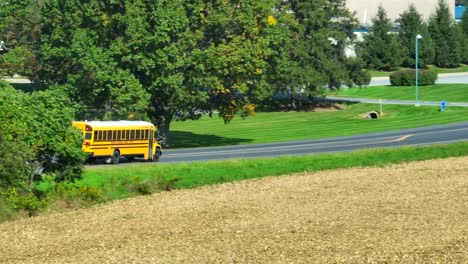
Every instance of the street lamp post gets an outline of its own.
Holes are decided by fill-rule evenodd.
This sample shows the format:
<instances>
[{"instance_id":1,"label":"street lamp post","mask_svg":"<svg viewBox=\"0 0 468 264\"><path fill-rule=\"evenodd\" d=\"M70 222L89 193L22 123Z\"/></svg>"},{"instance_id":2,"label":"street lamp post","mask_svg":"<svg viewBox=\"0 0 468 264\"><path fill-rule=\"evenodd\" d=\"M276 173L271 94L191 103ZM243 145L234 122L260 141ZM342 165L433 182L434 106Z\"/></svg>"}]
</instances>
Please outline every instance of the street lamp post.
<instances>
[{"instance_id":1,"label":"street lamp post","mask_svg":"<svg viewBox=\"0 0 468 264\"><path fill-rule=\"evenodd\" d=\"M422 36L419 34L416 35L415 54L415 78L416 102L416 106L419 106L418 86L418 73L419 75L418 68L418 43L419 39L422 39Z\"/></svg>"}]
</instances>

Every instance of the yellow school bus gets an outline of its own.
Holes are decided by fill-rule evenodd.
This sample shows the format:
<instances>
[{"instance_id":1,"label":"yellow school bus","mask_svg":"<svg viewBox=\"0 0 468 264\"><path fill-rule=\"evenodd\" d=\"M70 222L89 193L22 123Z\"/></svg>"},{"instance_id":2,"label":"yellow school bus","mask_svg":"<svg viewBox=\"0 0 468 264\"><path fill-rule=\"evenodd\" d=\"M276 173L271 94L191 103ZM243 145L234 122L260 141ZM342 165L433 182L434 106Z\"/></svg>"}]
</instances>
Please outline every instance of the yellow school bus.
<instances>
[{"instance_id":1,"label":"yellow school bus","mask_svg":"<svg viewBox=\"0 0 468 264\"><path fill-rule=\"evenodd\" d=\"M162 153L161 147L154 137L155 127L152 123L143 121L73 121L72 125L78 129L83 133L83 143L82 148L84 152L88 154L88 160L93 161L97 159L105 159L107 163L117 164L122 156L131 161L135 158L142 158L149 161L158 161Z\"/></svg>"}]
</instances>

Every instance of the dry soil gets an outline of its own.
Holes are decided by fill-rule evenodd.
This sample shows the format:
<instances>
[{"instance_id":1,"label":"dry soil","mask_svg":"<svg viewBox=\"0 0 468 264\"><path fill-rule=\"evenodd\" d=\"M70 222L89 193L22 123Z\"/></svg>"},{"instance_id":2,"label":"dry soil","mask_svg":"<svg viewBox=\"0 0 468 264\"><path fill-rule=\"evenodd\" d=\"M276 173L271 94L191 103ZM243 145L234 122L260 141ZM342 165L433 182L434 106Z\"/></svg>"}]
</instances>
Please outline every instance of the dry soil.
<instances>
[{"instance_id":1,"label":"dry soil","mask_svg":"<svg viewBox=\"0 0 468 264\"><path fill-rule=\"evenodd\" d=\"M118 201L105 205L0 224L0 263L364 263L468 263L468 157L418 162L381 168L360 168L266 178L194 189L160 193L150 196Z\"/></svg>"}]
</instances>

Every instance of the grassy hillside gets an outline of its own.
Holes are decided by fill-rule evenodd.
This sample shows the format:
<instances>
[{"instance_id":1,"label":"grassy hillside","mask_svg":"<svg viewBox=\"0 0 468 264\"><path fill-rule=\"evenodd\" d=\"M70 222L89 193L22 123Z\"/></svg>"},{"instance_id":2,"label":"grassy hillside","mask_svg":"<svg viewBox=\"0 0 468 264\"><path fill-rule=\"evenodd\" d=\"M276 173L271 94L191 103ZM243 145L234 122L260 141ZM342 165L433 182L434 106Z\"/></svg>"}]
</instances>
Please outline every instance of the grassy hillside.
<instances>
[{"instance_id":1,"label":"grassy hillside","mask_svg":"<svg viewBox=\"0 0 468 264\"><path fill-rule=\"evenodd\" d=\"M194 121L174 122L171 127L172 148L179 148L247 144L297 140L351 135L418 127L457 122L467 120L468 108L458 107L448 107L445 112L440 112L438 106L426 106L416 107L412 106L384 105L383 110L384 114L379 120L367 120L362 117L367 113L374 110L380 110L378 105L366 104L351 104L339 106L344 110L330 108L325 111L311 112L287 112L259 113L244 120L237 118L227 125L218 117L210 118L206 116Z\"/></svg>"}]
</instances>

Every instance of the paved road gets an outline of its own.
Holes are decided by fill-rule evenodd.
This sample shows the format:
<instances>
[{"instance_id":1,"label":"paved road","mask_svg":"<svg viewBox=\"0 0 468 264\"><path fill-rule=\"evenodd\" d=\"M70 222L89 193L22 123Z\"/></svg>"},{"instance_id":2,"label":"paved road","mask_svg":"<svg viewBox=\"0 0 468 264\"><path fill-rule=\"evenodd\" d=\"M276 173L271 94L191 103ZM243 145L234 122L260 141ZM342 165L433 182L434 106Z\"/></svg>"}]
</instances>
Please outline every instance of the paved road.
<instances>
[{"instance_id":1,"label":"paved road","mask_svg":"<svg viewBox=\"0 0 468 264\"><path fill-rule=\"evenodd\" d=\"M436 83L467 83L468 85L468 72L462 72L460 73L449 73L439 74ZM369 86L391 85L390 84L389 77L376 77L372 78L370 83ZM2 79L11 83L30 83L30 79L18 78L4 78Z\"/></svg>"},{"instance_id":2,"label":"paved road","mask_svg":"<svg viewBox=\"0 0 468 264\"><path fill-rule=\"evenodd\" d=\"M461 73L449 73L439 74L436 83L441 84L460 83L464 83L468 84L468 72L463 72ZM373 77L370 82L369 86L375 86L390 85L389 77Z\"/></svg>"},{"instance_id":3,"label":"paved road","mask_svg":"<svg viewBox=\"0 0 468 264\"><path fill-rule=\"evenodd\" d=\"M468 122L463 122L454 124L433 126L429 127L361 135L312 140L306 140L265 144L220 147L187 149L165 150L160 162L164 163L185 162L203 161L239 158L271 157L287 155L299 155L349 151L367 148L387 148L405 146L417 146L448 143L460 141L468 141Z\"/></svg>"},{"instance_id":4,"label":"paved road","mask_svg":"<svg viewBox=\"0 0 468 264\"><path fill-rule=\"evenodd\" d=\"M313 154L331 152L340 152L349 151L366 148L385 148L415 145L426 145L447 143L461 141L468 141L468 122L454 124L403 130L346 137L342 137L323 139L251 145L221 147L171 150L165 150L160 162L164 163L185 162L204 161L237 158L272 157L276 156ZM453 74L440 74L437 83L468 83L468 73L455 73ZM372 79L370 86L389 84L388 77L378 77ZM333 98L341 100L351 100L369 103L381 103L379 100L367 99ZM389 104L415 104L415 101L385 100L382 103ZM7 79L7 81L19 83L28 83L30 80L22 79ZM468 106L467 103L448 102L448 106ZM425 105L439 105L439 102L427 102L421 101L420 104Z\"/></svg>"},{"instance_id":5,"label":"paved road","mask_svg":"<svg viewBox=\"0 0 468 264\"><path fill-rule=\"evenodd\" d=\"M10 83L30 83L32 82L28 79L22 78L0 78L2 80L4 80Z\"/></svg>"},{"instance_id":6,"label":"paved road","mask_svg":"<svg viewBox=\"0 0 468 264\"><path fill-rule=\"evenodd\" d=\"M331 96L320 98L323 100L339 101L348 102L356 102L376 104L388 104L411 105L428 105L439 106L441 101L436 102L434 101L421 101L417 102L412 100L386 100L358 98L335 97ZM463 73L453 73L439 74L439 79L438 77L437 83L441 84L458 83L466 83L468 86L468 71ZM373 77L369 85L370 86L375 86L390 85L389 77ZM464 102L447 102L445 106L453 106L468 107L468 103Z\"/></svg>"},{"instance_id":7,"label":"paved road","mask_svg":"<svg viewBox=\"0 0 468 264\"><path fill-rule=\"evenodd\" d=\"M441 102L429 101L421 101L417 102L412 100L384 100L374 99L356 98L336 97L330 96L326 96L328 97L318 98L319 99L327 101L353 102L365 103L376 104L386 104L409 105L425 105L440 106ZM446 106L451 106L468 107L468 103L462 102L446 102Z\"/></svg>"}]
</instances>

